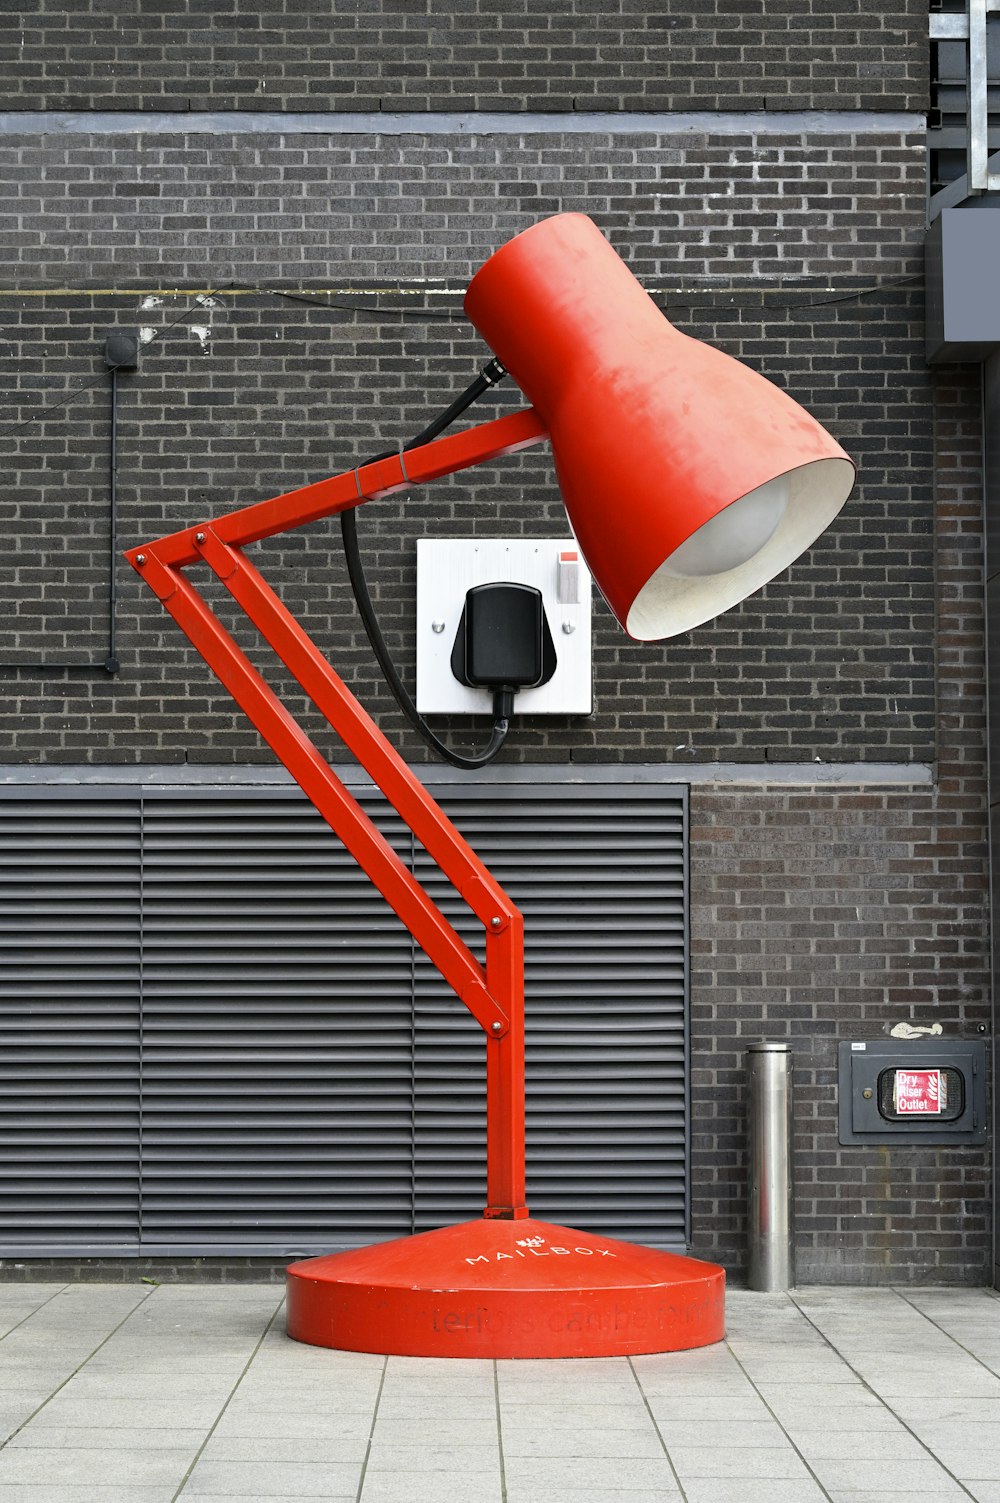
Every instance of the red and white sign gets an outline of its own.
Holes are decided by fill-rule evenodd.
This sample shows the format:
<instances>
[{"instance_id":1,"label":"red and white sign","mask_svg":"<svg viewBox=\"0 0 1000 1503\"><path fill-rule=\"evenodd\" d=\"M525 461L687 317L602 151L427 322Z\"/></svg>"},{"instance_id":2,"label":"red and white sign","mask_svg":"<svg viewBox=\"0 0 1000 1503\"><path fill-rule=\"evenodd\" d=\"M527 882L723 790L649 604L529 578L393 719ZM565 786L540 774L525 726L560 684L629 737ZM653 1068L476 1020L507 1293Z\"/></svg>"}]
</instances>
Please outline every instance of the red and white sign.
<instances>
[{"instance_id":1,"label":"red and white sign","mask_svg":"<svg viewBox=\"0 0 1000 1503\"><path fill-rule=\"evenodd\" d=\"M900 1070L896 1069L894 1084L894 1108L899 1115L940 1115L944 1107L944 1084L941 1070Z\"/></svg>"}]
</instances>

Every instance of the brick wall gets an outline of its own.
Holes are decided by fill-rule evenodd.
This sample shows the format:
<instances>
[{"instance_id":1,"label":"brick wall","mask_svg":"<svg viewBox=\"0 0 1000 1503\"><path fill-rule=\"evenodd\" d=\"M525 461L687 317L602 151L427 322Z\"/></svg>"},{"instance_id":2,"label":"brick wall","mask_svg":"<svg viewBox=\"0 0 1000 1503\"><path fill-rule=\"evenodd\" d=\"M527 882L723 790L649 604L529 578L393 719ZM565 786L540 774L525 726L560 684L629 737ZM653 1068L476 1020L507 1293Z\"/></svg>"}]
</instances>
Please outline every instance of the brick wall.
<instances>
[{"instance_id":1,"label":"brick wall","mask_svg":"<svg viewBox=\"0 0 1000 1503\"><path fill-rule=\"evenodd\" d=\"M521 722L508 756L532 760L660 761L929 758L933 752L933 578L930 529L931 402L920 334L923 143L891 137L640 137L541 139L355 138L331 146L308 139L58 139L20 143L19 174L8 176L19 289L0 300L4 341L19 378L4 442L19 488L0 500L0 523L14 543L0 566L0 585L18 613L0 663L103 657L107 609L108 378L103 367L103 333L118 324L148 330L139 372L120 377L118 481L121 547L320 476L409 435L472 377L486 353L460 313L466 279L492 248L541 215L564 208L591 211L678 326L743 358L802 399L858 459L862 484L833 530L782 579L716 623L664 645L635 647L599 609L595 642L596 708L593 718ZM121 676L0 669L12 697L0 733L2 761L248 760L261 754L255 737L165 626L156 603L120 565ZM387 630L405 668L411 668L415 540L422 532L544 534L565 525L548 458L539 451L367 510L360 521ZM274 579L412 758L425 755L379 687L349 601L336 527L322 526L265 552ZM302 289L309 303L276 296L272 288ZM513 407L517 393L500 393L489 410ZM214 294L200 302L178 285Z\"/></svg>"},{"instance_id":2,"label":"brick wall","mask_svg":"<svg viewBox=\"0 0 1000 1503\"><path fill-rule=\"evenodd\" d=\"M802 1282L988 1282L991 1266L990 1154L980 1149L839 1147L837 1140L837 1045L840 1040L882 1038L895 1023L938 1024L951 1036L974 1036L990 1027L990 994L983 668L979 371L960 367L940 371L935 386L940 699L937 777L934 786L890 789L692 789L693 1206L697 1247L737 1271L745 1265L746 1046L762 1038L787 1040L794 1048L798 1276Z\"/></svg>"},{"instance_id":3,"label":"brick wall","mask_svg":"<svg viewBox=\"0 0 1000 1503\"><path fill-rule=\"evenodd\" d=\"M6 32L0 50L10 106L26 109L294 110L463 110L920 109L926 107L926 9L915 0L862 5L859 0L788 0L780 6L760 0L667 0L653 8L641 0L618 0L617 4L544 6L536 0L462 0L360 4L353 0L300 0L252 8L231 0L143 0L83 0L77 5L28 0L14 8L5 0Z\"/></svg>"}]
</instances>

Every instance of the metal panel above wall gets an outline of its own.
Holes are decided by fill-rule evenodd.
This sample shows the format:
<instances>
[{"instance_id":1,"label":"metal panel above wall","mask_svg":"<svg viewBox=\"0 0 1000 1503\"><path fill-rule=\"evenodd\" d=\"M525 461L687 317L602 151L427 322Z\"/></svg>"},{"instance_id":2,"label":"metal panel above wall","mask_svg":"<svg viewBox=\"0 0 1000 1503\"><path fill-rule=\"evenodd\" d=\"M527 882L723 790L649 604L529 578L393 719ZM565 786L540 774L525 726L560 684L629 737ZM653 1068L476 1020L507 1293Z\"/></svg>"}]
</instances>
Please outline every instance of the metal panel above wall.
<instances>
[{"instance_id":1,"label":"metal panel above wall","mask_svg":"<svg viewBox=\"0 0 1000 1503\"><path fill-rule=\"evenodd\" d=\"M10 959L2 979L4 1043L0 1080L8 1150L0 1178L0 1255L100 1252L188 1255L305 1253L385 1238L479 1213L483 1202L483 1042L480 1032L316 813L294 789L133 789L115 797L102 790L47 790L1 803L10 877L3 938ZM682 1246L686 1227L686 796L663 785L445 784L432 789L524 911L527 919L529 1191L536 1215L663 1245ZM362 789L361 802L474 945L477 925L378 795Z\"/></svg>"},{"instance_id":2,"label":"metal panel above wall","mask_svg":"<svg viewBox=\"0 0 1000 1503\"><path fill-rule=\"evenodd\" d=\"M990 876L993 1039L993 1080L1000 1078L1000 928L1000 349L985 361L983 371L983 493L985 533L985 614L987 726ZM995 1146L1000 1142L1000 1092L993 1086L993 1161L994 1191L993 1282L1000 1290L1000 1157Z\"/></svg>"},{"instance_id":3,"label":"metal panel above wall","mask_svg":"<svg viewBox=\"0 0 1000 1503\"><path fill-rule=\"evenodd\" d=\"M946 209L932 222L926 237L926 291L927 311L926 348L928 362L983 360L1000 345L1000 312L995 295L996 269L1000 261L1000 204L991 197L983 197L973 206Z\"/></svg>"}]
</instances>

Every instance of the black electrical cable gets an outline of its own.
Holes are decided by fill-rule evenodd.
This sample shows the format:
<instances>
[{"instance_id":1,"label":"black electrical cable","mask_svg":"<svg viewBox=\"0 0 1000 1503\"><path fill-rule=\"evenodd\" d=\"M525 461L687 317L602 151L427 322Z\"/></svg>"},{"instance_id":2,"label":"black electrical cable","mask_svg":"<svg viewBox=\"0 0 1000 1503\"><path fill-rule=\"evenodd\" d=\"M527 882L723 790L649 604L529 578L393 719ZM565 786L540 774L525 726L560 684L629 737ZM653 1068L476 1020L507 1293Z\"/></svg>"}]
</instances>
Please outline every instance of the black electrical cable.
<instances>
[{"instance_id":1,"label":"black electrical cable","mask_svg":"<svg viewBox=\"0 0 1000 1503\"><path fill-rule=\"evenodd\" d=\"M735 300L730 306L735 309L745 307L758 312L770 297L786 298L790 288L802 286L807 292L811 284L806 280L799 284L790 279L774 286L746 285L716 285L686 294L682 288L650 288L649 294L660 309L668 314L673 311L718 311L718 298L727 297ZM397 317L421 322L458 320L464 316L460 307L443 309L413 308L345 301L343 297L325 297L251 283L235 282L228 285L237 292L257 293L311 306L330 312L371 315L384 318ZM887 278L868 286L830 297L821 296L798 302L783 302L781 309L807 310L867 299L886 291L897 290L922 281L922 275L916 273L900 278ZM749 293L764 300L761 304L740 303L741 293ZM378 296L378 288L369 293L360 296Z\"/></svg>"},{"instance_id":2,"label":"black electrical cable","mask_svg":"<svg viewBox=\"0 0 1000 1503\"><path fill-rule=\"evenodd\" d=\"M461 306L448 309L416 308L348 301L341 297L311 295L302 291L289 290L242 282L233 282L228 285L236 291L263 294L333 312L372 315L382 319L392 316L424 322L435 321L454 321L465 318ZM358 296L379 296L376 289Z\"/></svg>"},{"instance_id":3,"label":"black electrical cable","mask_svg":"<svg viewBox=\"0 0 1000 1503\"><path fill-rule=\"evenodd\" d=\"M341 528L350 582L367 636L386 681L409 723L429 746L453 766L470 770L487 765L499 754L509 730L510 690L499 689L494 692L493 726L489 742L480 752L464 755L453 750L434 732L421 715L398 673L380 629L366 579L357 538L356 509L341 513ZM506 369L494 357L464 392L418 434L403 446L404 450L414 449L430 442L448 428L469 407L506 376ZM390 449L365 461L369 464L398 455L399 449Z\"/></svg>"}]
</instances>

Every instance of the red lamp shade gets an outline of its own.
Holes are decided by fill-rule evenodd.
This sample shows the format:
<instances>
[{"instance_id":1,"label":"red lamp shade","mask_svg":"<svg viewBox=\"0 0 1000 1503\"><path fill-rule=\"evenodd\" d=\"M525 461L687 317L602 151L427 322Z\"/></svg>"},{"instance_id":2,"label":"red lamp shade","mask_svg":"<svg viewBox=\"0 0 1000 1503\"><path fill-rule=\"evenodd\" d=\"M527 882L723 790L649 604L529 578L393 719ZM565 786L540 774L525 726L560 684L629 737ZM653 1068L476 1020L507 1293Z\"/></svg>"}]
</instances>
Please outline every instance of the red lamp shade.
<instances>
[{"instance_id":1,"label":"red lamp shade","mask_svg":"<svg viewBox=\"0 0 1000 1503\"><path fill-rule=\"evenodd\" d=\"M665 318L589 218L568 213L540 222L505 245L475 275L464 298L467 315L538 411L551 435L556 472L571 524L594 577L619 622L635 640L656 640L684 632L728 609L778 575L823 532L840 510L854 485L854 464L828 433L788 395L738 361L677 331Z\"/></svg>"}]
</instances>

